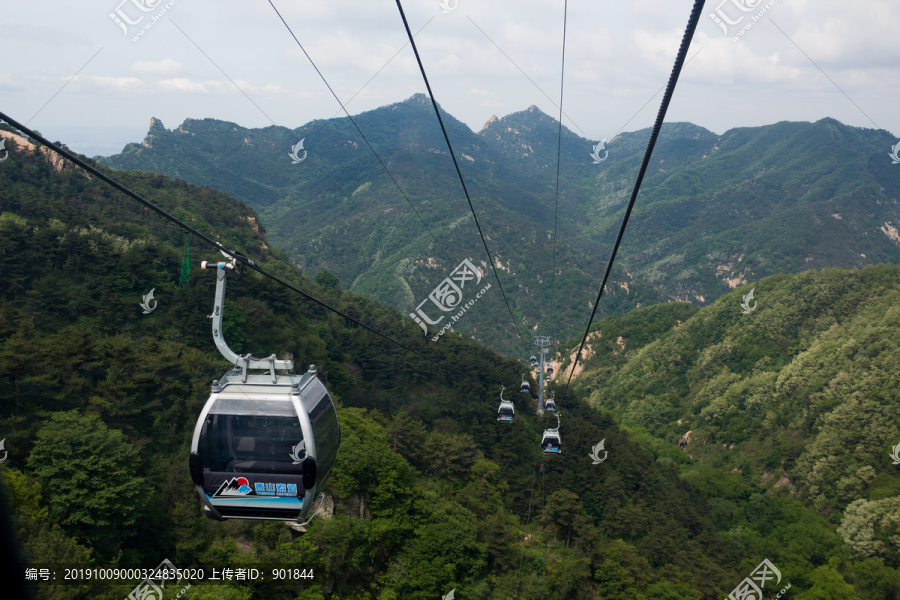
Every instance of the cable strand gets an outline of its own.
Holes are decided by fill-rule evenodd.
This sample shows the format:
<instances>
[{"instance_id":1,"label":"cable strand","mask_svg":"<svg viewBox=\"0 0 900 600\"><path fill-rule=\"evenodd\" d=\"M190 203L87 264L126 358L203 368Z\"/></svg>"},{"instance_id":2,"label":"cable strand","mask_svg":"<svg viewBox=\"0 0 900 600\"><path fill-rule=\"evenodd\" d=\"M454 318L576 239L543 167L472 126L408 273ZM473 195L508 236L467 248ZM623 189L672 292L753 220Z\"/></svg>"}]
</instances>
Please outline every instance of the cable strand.
<instances>
[{"instance_id":1,"label":"cable strand","mask_svg":"<svg viewBox=\"0 0 900 600\"><path fill-rule=\"evenodd\" d=\"M690 45L704 5L706 0L695 0L671 74L643 157L637 177L608 262L604 274L598 294L595 302L582 340L572 366L562 397L564 399L586 342L608 278L644 177L663 122L681 72Z\"/></svg>"},{"instance_id":2,"label":"cable strand","mask_svg":"<svg viewBox=\"0 0 900 600\"><path fill-rule=\"evenodd\" d=\"M552 262L552 288L551 286L552 301L550 309L552 315L558 296L556 289L556 253L557 239L559 188L561 161L561 138L562 132L563 102L565 63L566 29L567 31L567 0L564 1L564 14L562 48L560 88L559 114L558 127L558 140L555 199L554 224Z\"/></svg>"},{"instance_id":3,"label":"cable strand","mask_svg":"<svg viewBox=\"0 0 900 600\"><path fill-rule=\"evenodd\" d=\"M452 160L472 214L491 267L506 305L520 341L527 351L527 347L520 332L495 266L494 261L487 244L479 221L464 180L451 143L428 79L400 0L395 0L413 50L445 140L448 146Z\"/></svg>"}]
</instances>

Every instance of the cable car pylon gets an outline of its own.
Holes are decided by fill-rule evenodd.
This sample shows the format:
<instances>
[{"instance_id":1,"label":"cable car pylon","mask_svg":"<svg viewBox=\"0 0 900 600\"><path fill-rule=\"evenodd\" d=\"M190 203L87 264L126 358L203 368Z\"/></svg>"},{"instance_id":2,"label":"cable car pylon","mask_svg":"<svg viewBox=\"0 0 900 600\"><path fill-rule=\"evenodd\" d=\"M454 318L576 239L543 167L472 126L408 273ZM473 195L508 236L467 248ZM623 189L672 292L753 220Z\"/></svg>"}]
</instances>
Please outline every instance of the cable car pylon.
<instances>
[{"instance_id":1,"label":"cable car pylon","mask_svg":"<svg viewBox=\"0 0 900 600\"><path fill-rule=\"evenodd\" d=\"M544 366L546 351L550 345L551 341L549 336L535 336L534 345L540 348L539 359L539 375L538 379L539 389L538 407L537 411L539 415L543 414L544 406L544 386L545 382L543 376L545 368Z\"/></svg>"}]
</instances>

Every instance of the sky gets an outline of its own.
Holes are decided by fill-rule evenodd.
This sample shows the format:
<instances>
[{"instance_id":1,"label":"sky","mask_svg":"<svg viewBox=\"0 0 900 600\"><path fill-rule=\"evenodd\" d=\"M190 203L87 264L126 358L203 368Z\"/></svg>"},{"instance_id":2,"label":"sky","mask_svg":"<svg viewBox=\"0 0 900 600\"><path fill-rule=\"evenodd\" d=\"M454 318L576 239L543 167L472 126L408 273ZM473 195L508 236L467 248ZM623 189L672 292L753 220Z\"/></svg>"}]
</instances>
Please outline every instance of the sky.
<instances>
[{"instance_id":1,"label":"sky","mask_svg":"<svg viewBox=\"0 0 900 600\"><path fill-rule=\"evenodd\" d=\"M274 125L296 128L312 120L341 116L344 112L267 0L30 0L0 0L5 56L0 63L0 110L87 156L114 154L145 136L152 116L173 130L186 119L216 118L252 128ZM436 98L443 108L477 132L492 115L502 116L534 106L557 118L562 80L564 125L589 140L611 139L618 133L652 126L693 0L404 0L403 6ZM900 45L900 1L876 0L858 3L834 0L711 0L705 7L666 121L689 121L718 133L734 128L831 117L853 126L886 130L900 136ZM351 115L397 102L426 90L394 0L271 0ZM564 12L566 23L564 78L562 72Z\"/></svg>"}]
</instances>

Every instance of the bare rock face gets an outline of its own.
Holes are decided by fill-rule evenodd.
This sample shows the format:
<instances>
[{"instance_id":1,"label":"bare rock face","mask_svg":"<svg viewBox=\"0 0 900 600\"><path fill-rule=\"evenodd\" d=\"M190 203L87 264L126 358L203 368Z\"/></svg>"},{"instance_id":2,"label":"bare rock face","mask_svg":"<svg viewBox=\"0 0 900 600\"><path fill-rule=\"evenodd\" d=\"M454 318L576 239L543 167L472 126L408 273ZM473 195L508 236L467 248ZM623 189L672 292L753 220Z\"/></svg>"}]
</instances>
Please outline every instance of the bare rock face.
<instances>
[{"instance_id":1,"label":"bare rock face","mask_svg":"<svg viewBox=\"0 0 900 600\"><path fill-rule=\"evenodd\" d=\"M322 507L317 515L322 518L329 519L333 517L335 504L332 496L325 494Z\"/></svg>"},{"instance_id":2,"label":"bare rock face","mask_svg":"<svg viewBox=\"0 0 900 600\"><path fill-rule=\"evenodd\" d=\"M39 152L47 163L58 172L62 171L66 163L64 158L49 148L44 146L37 146L23 137L14 133L7 131L0 131L0 138L9 141L10 145L5 149L20 152Z\"/></svg>"},{"instance_id":3,"label":"bare rock face","mask_svg":"<svg viewBox=\"0 0 900 600\"><path fill-rule=\"evenodd\" d=\"M372 517L371 509L367 505L365 496L356 495L348 499L341 501L341 505L352 517L356 517L363 519L370 520Z\"/></svg>"},{"instance_id":4,"label":"bare rock face","mask_svg":"<svg viewBox=\"0 0 900 600\"><path fill-rule=\"evenodd\" d=\"M790 489L792 493L796 491L796 486L789 479L786 472L782 468L781 477L777 482L776 481L773 487L777 488L779 487L786 486Z\"/></svg>"},{"instance_id":5,"label":"bare rock face","mask_svg":"<svg viewBox=\"0 0 900 600\"><path fill-rule=\"evenodd\" d=\"M692 440L692 430L690 430L684 434L678 442L679 446L683 448L690 444Z\"/></svg>"}]
</instances>

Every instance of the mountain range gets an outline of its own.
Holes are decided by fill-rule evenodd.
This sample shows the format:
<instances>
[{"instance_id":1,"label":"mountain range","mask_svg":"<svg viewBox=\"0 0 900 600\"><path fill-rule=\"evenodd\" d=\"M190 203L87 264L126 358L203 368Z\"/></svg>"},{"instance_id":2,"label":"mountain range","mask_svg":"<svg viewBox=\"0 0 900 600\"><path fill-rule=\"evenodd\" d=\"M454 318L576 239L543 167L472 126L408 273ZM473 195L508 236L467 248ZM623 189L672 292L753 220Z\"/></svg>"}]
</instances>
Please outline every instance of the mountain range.
<instances>
[{"instance_id":1,"label":"mountain range","mask_svg":"<svg viewBox=\"0 0 900 600\"><path fill-rule=\"evenodd\" d=\"M665 123L599 310L600 315L620 315L638 306L677 300L703 306L739 286L779 272L900 262L900 169L887 157L894 140L888 132L850 127L828 118L814 123L783 122L761 127L732 129L720 135L688 123ZM99 161L114 168L151 171L224 191L256 209L271 238L304 272L331 271L347 290L370 296L409 313L466 257L492 277L483 246L429 100L417 94L408 100L356 115L357 130L348 118L317 120L292 130L276 127L249 129L215 119L188 120L172 131L154 118L145 139ZM550 335L559 342L584 329L649 136L649 129L621 133L604 143L609 156L597 165L590 155L596 141L584 139L563 127L558 148L558 121L533 107L501 118L491 117L479 133L443 112L452 144L518 330L512 324L501 293L491 294L456 325L456 329L508 354L518 354L533 334ZM288 152L303 139L306 159L295 165ZM557 151L561 159L558 204L556 190Z\"/></svg>"}]
</instances>

